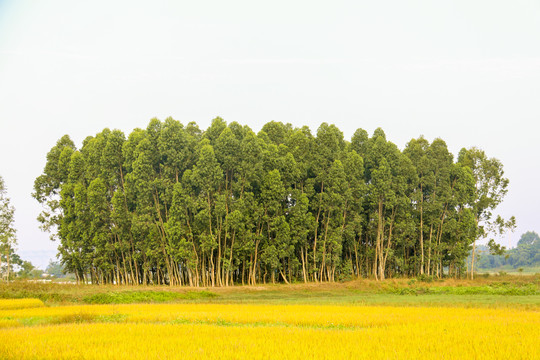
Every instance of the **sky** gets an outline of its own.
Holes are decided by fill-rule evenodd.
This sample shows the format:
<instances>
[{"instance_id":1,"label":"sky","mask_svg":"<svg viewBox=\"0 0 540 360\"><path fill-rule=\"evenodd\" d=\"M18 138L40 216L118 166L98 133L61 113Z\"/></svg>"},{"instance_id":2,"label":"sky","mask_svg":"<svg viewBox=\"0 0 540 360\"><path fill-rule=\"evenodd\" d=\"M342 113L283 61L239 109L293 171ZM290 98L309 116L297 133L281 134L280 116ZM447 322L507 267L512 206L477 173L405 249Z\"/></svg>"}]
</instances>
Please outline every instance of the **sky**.
<instances>
[{"instance_id":1,"label":"sky","mask_svg":"<svg viewBox=\"0 0 540 360\"><path fill-rule=\"evenodd\" d=\"M42 173L48 150L66 133L77 143L107 127L128 133L137 127L145 128L151 118L173 117L185 124L193 120L204 130L216 116L250 126L255 132L271 120L317 129L321 122L334 123L349 140L357 127L371 132L382 126L388 138L402 149L410 139L423 135L430 141L440 136L456 156L461 148L476 146L502 161L510 183L508 195L497 211L502 217L517 216L517 231L500 240L504 246L515 246L522 232L540 230L538 206L540 202L540 141L540 1L522 1L284 1L70 1L0 0L0 174L4 179L15 210L19 255L43 269L55 255L57 245L41 232L36 218L42 208L31 196L34 179Z\"/></svg>"}]
</instances>

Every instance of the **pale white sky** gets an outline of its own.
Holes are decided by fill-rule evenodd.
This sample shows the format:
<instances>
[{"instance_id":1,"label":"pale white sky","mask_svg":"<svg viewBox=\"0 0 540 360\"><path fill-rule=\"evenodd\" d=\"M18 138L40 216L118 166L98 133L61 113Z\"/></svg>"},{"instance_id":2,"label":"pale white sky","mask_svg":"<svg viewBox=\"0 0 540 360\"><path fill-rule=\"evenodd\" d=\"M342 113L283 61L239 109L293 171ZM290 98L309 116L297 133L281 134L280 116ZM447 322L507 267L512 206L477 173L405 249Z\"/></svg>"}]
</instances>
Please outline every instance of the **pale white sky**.
<instances>
[{"instance_id":1,"label":"pale white sky","mask_svg":"<svg viewBox=\"0 0 540 360\"><path fill-rule=\"evenodd\" d=\"M516 215L519 229L502 244L516 244L520 234L531 229L540 232L538 205L540 201L540 145L536 137L540 127L540 4L536 1L238 1L20 1L0 0L0 169L15 208L20 254L43 268L55 254L56 244L38 229L36 217L41 207L30 197L34 179L42 172L47 152L63 134L69 134L79 147L83 139L107 127L122 129L127 135L134 127L146 127L150 118L171 116L185 123L195 120L203 130L215 116L248 125L256 131L269 120L289 122L296 126L309 125L314 132L321 122L335 123L348 139L359 126L371 132L381 126L389 139L402 148L412 138L423 134L430 140L442 136L455 156L461 147L478 146L504 163L511 189L499 212L504 216Z\"/></svg>"}]
</instances>

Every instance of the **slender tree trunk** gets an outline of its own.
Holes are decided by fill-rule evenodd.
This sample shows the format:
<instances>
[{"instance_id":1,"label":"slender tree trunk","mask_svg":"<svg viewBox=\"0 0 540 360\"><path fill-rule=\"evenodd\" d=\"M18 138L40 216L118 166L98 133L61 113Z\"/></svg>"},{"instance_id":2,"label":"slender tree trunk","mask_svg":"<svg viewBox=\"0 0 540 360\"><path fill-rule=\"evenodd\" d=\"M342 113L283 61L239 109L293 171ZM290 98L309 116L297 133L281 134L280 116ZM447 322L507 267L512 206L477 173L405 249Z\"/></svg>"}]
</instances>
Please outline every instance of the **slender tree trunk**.
<instances>
[{"instance_id":1,"label":"slender tree trunk","mask_svg":"<svg viewBox=\"0 0 540 360\"><path fill-rule=\"evenodd\" d=\"M392 241L393 233L393 227L395 218L396 210L396 206L393 207L392 212L389 228L389 229L387 245L387 250L383 258L383 272L385 268L386 269L387 258L390 250Z\"/></svg>"},{"instance_id":2,"label":"slender tree trunk","mask_svg":"<svg viewBox=\"0 0 540 360\"><path fill-rule=\"evenodd\" d=\"M10 279L10 262L9 245L6 249L6 256L7 268L6 273L7 271L7 275L6 278L8 283Z\"/></svg>"},{"instance_id":3,"label":"slender tree trunk","mask_svg":"<svg viewBox=\"0 0 540 360\"><path fill-rule=\"evenodd\" d=\"M353 271L353 275L358 278L359 276L359 270L358 253L356 239L355 237L353 243L354 248L355 262L354 261ZM349 257L351 260L352 263L352 257L351 250L349 247Z\"/></svg>"},{"instance_id":4,"label":"slender tree trunk","mask_svg":"<svg viewBox=\"0 0 540 360\"><path fill-rule=\"evenodd\" d=\"M242 269L241 280L242 286L245 285L245 281L243 280L245 280L244 275L245 277L245 257L242 262Z\"/></svg>"},{"instance_id":5,"label":"slender tree trunk","mask_svg":"<svg viewBox=\"0 0 540 360\"><path fill-rule=\"evenodd\" d=\"M470 276L471 280L475 279L474 278L474 269L476 250L476 238L475 236L473 243L473 247L472 254ZM478 228L478 219L475 215L475 220L476 228Z\"/></svg>"},{"instance_id":6,"label":"slender tree trunk","mask_svg":"<svg viewBox=\"0 0 540 360\"><path fill-rule=\"evenodd\" d=\"M253 261L252 281L252 283L251 285L256 285L257 263L258 252L258 248L260 241L261 240L256 240L255 245Z\"/></svg>"},{"instance_id":7,"label":"slender tree trunk","mask_svg":"<svg viewBox=\"0 0 540 360\"><path fill-rule=\"evenodd\" d=\"M427 275L430 276L431 274L431 259L432 237L433 225L431 225L430 230L429 241L428 250L428 254L427 271Z\"/></svg>"},{"instance_id":8,"label":"slender tree trunk","mask_svg":"<svg viewBox=\"0 0 540 360\"><path fill-rule=\"evenodd\" d=\"M382 245L383 247L384 232L383 209L383 202L380 198L378 206L378 227L377 242L378 264L378 280L384 280L383 256Z\"/></svg>"},{"instance_id":9,"label":"slender tree trunk","mask_svg":"<svg viewBox=\"0 0 540 360\"><path fill-rule=\"evenodd\" d=\"M324 270L326 266L326 246L328 230L330 217L330 210L329 210L326 216L325 231L323 241L321 268L320 267L319 275L320 281L323 281L323 278Z\"/></svg>"},{"instance_id":10,"label":"slender tree trunk","mask_svg":"<svg viewBox=\"0 0 540 360\"><path fill-rule=\"evenodd\" d=\"M286 284L289 284L289 280L288 282L286 275L282 272L284 271L280 270L280 273L282 277Z\"/></svg>"},{"instance_id":11,"label":"slender tree trunk","mask_svg":"<svg viewBox=\"0 0 540 360\"><path fill-rule=\"evenodd\" d=\"M307 283L306 267L305 265L306 259L304 257L304 249L302 246L300 249L302 265L302 271L304 282L305 283Z\"/></svg>"},{"instance_id":12,"label":"slender tree trunk","mask_svg":"<svg viewBox=\"0 0 540 360\"><path fill-rule=\"evenodd\" d=\"M420 216L420 239L421 255L421 259L420 274L424 274L424 252L423 231L423 193L422 184L420 187L421 195Z\"/></svg>"},{"instance_id":13,"label":"slender tree trunk","mask_svg":"<svg viewBox=\"0 0 540 360\"><path fill-rule=\"evenodd\" d=\"M233 252L233 248L235 239L235 235L236 231L233 231L231 242L231 246L230 251L229 261L227 275L227 279L226 283L227 287L229 285L228 283L229 275L232 279L231 267L232 269Z\"/></svg>"},{"instance_id":14,"label":"slender tree trunk","mask_svg":"<svg viewBox=\"0 0 540 360\"><path fill-rule=\"evenodd\" d=\"M321 184L321 191L319 201L319 207L315 223L314 243L313 250L313 265L314 265L313 269L314 269L313 273L314 281L318 283L316 268L317 270L317 263L316 265L317 255L316 251L317 245L318 232L319 224L319 220L321 212L322 198L324 190L324 180Z\"/></svg>"}]
</instances>

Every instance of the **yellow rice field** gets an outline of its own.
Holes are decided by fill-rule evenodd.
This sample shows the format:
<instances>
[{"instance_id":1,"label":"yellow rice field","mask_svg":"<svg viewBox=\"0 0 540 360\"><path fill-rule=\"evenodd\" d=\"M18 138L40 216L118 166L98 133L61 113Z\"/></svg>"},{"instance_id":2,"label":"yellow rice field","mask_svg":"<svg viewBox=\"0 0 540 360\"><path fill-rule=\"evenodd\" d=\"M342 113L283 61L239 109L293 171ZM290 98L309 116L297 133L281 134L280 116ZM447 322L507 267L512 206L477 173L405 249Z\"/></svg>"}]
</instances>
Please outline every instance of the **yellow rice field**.
<instances>
[{"instance_id":1,"label":"yellow rice field","mask_svg":"<svg viewBox=\"0 0 540 360\"><path fill-rule=\"evenodd\" d=\"M3 310L21 309L28 308L32 308L41 307L45 306L41 300L37 299L0 299L0 311Z\"/></svg>"},{"instance_id":2,"label":"yellow rice field","mask_svg":"<svg viewBox=\"0 0 540 360\"><path fill-rule=\"evenodd\" d=\"M536 310L471 308L294 305L210 304L139 304L135 305L89 305L0 310L0 359L174 359L178 358L201 359L473 359L538 359L540 352L540 312Z\"/></svg>"}]
</instances>

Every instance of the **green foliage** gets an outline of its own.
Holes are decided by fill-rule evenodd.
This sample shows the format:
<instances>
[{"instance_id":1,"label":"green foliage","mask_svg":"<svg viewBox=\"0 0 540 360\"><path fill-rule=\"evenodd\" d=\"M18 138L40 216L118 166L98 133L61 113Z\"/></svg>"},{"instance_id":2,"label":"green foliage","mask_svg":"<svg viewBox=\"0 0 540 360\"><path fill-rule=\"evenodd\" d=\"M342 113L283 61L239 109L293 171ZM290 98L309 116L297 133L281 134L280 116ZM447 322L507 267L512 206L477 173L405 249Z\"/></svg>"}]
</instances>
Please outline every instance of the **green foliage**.
<instances>
[{"instance_id":1,"label":"green foliage","mask_svg":"<svg viewBox=\"0 0 540 360\"><path fill-rule=\"evenodd\" d=\"M415 278L419 281L429 283L433 282L434 280L433 276L429 276L425 274L421 274Z\"/></svg>"},{"instance_id":2,"label":"green foliage","mask_svg":"<svg viewBox=\"0 0 540 360\"><path fill-rule=\"evenodd\" d=\"M161 291L129 291L125 292L119 292L101 293L87 296L83 298L83 302L91 304L118 304L141 303L154 303L171 302L177 300L185 300L208 299L217 297L217 294L208 291L192 292L181 293Z\"/></svg>"},{"instance_id":3,"label":"green foliage","mask_svg":"<svg viewBox=\"0 0 540 360\"><path fill-rule=\"evenodd\" d=\"M429 293L434 294L443 294L466 295L504 295L508 296L511 295L515 296L534 295L540 295L540 291L537 286L530 284L523 286L518 286L507 284L492 284L494 285L482 286L458 287L434 287L429 289Z\"/></svg>"},{"instance_id":4,"label":"green foliage","mask_svg":"<svg viewBox=\"0 0 540 360\"><path fill-rule=\"evenodd\" d=\"M535 247L540 248L540 236L535 232L527 231L529 232L527 232L523 234L518 242L518 246L527 246L527 245Z\"/></svg>"},{"instance_id":5,"label":"green foliage","mask_svg":"<svg viewBox=\"0 0 540 360\"><path fill-rule=\"evenodd\" d=\"M505 247L498 244L492 239L490 239L490 240L487 245L488 245L489 251L491 255L497 255L502 256L506 253L506 249Z\"/></svg>"},{"instance_id":6,"label":"green foliage","mask_svg":"<svg viewBox=\"0 0 540 360\"><path fill-rule=\"evenodd\" d=\"M365 130L358 129L349 142L335 125L323 123L313 135L308 127L295 128L290 124L270 121L258 134L235 122L228 124L218 116L204 132L194 122L185 125L171 118L164 120L152 119L145 129L135 129L127 137L120 131L107 129L84 140L79 150L66 134L49 151L44 171L35 181L33 195L45 208L38 219L57 241L62 271L74 274L78 282L104 284L221 286L275 282L340 281L362 277L373 277L420 276L426 279L463 275L467 268L465 261L477 238L487 234L487 224L498 230L512 226L512 222L491 219L491 211L502 201L508 182L502 175L502 164L474 148L461 151L457 163L442 139L413 139L402 152L379 128L370 137Z\"/></svg>"},{"instance_id":7,"label":"green foliage","mask_svg":"<svg viewBox=\"0 0 540 360\"><path fill-rule=\"evenodd\" d=\"M526 232L521 236L516 248L507 250L503 247L496 247L495 252L489 242L487 247L481 246L479 248L479 259L478 268L482 270L496 269L507 266L511 269L530 268L540 267L540 237L534 232Z\"/></svg>"},{"instance_id":8,"label":"green foliage","mask_svg":"<svg viewBox=\"0 0 540 360\"><path fill-rule=\"evenodd\" d=\"M60 278L65 277L65 273L64 268L60 262L56 261L50 261L45 271L48 274L56 278Z\"/></svg>"},{"instance_id":9,"label":"green foliage","mask_svg":"<svg viewBox=\"0 0 540 360\"><path fill-rule=\"evenodd\" d=\"M16 231L13 225L14 221L14 214L15 208L11 206L9 197L7 195L7 190L3 179L0 175L0 272L3 279L10 280L10 275L13 271L13 264L21 264L20 258L13 252L16 244Z\"/></svg>"}]
</instances>

